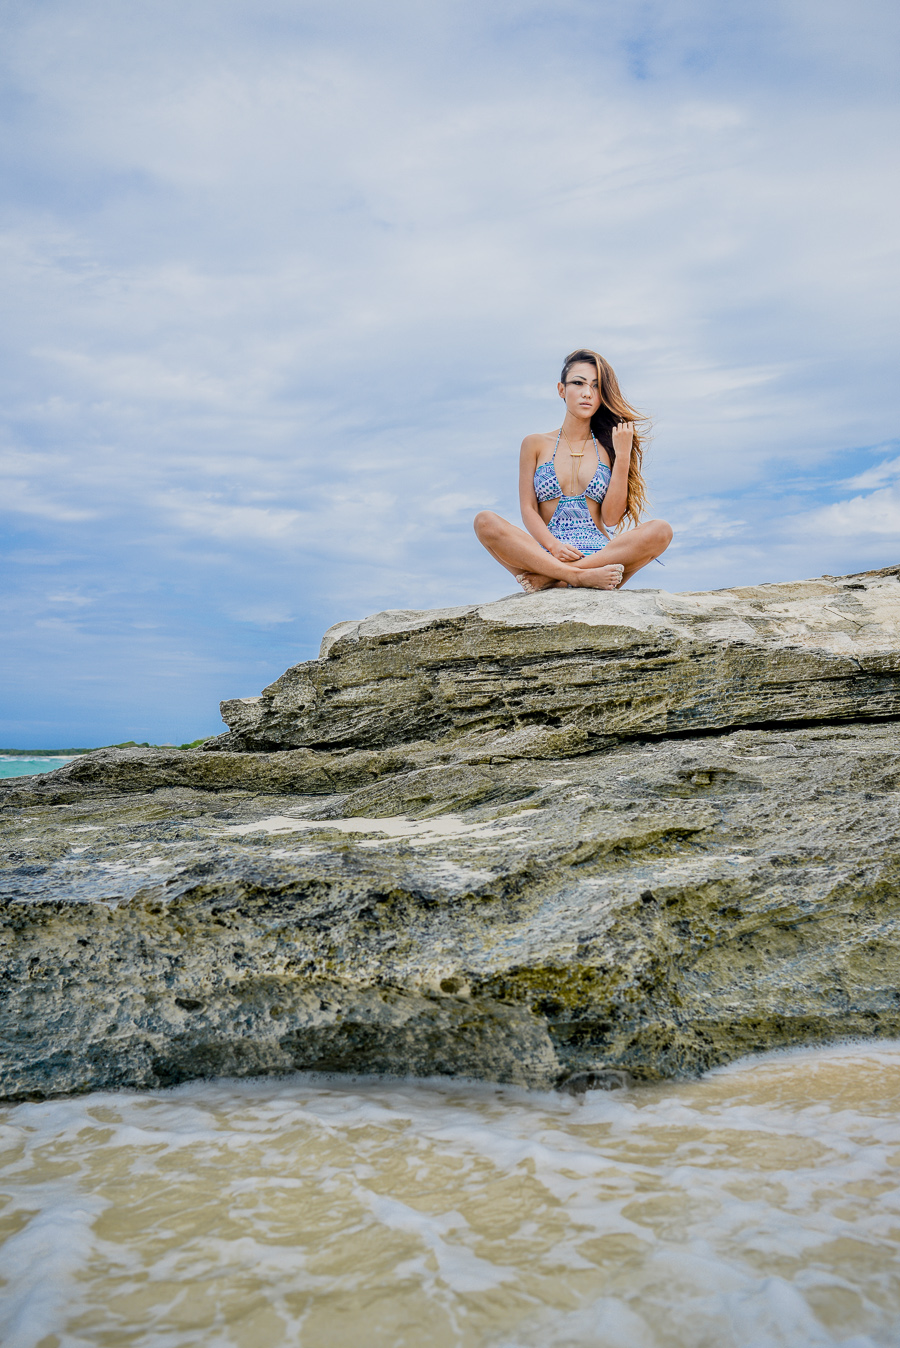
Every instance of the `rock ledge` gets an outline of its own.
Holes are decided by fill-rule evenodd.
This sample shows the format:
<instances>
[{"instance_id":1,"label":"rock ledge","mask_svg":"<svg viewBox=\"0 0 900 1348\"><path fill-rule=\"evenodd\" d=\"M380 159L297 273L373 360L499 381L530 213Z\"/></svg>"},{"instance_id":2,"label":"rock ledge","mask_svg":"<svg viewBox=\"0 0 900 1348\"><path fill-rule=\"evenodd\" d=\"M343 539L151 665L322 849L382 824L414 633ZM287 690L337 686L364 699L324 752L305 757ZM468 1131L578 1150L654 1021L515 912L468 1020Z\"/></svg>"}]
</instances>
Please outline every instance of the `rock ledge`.
<instances>
[{"instance_id":1,"label":"rock ledge","mask_svg":"<svg viewBox=\"0 0 900 1348\"><path fill-rule=\"evenodd\" d=\"M856 576L692 594L550 590L535 596L518 595L486 605L421 612L382 613L356 623L340 623L326 634L319 659L294 666L259 696L222 702L222 715L230 731L209 747L242 750L305 748L320 751L391 748L405 743L480 735L518 736L527 757L586 751L622 738L795 721L860 720L900 713L900 567Z\"/></svg>"}]
</instances>

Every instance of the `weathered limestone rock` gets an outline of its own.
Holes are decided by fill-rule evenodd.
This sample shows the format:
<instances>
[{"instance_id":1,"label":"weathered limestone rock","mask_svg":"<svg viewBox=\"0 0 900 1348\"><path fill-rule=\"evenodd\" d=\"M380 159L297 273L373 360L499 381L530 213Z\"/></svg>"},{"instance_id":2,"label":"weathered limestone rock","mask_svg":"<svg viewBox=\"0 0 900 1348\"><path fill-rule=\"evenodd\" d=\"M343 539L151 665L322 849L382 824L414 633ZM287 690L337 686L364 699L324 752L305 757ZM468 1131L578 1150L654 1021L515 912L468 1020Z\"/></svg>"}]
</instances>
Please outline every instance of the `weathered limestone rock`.
<instances>
[{"instance_id":1,"label":"weathered limestone rock","mask_svg":"<svg viewBox=\"0 0 900 1348\"><path fill-rule=\"evenodd\" d=\"M11 1097L304 1067L328 1070L456 1073L542 1086L625 1071L639 1077L692 1073L757 1048L861 1034L900 1033L900 734L894 725L747 732L632 746L550 763L435 767L384 778L347 795L312 798L168 789L9 812L3 906L0 1094Z\"/></svg>"},{"instance_id":2,"label":"weathered limestone rock","mask_svg":"<svg viewBox=\"0 0 900 1348\"><path fill-rule=\"evenodd\" d=\"M856 576L692 594L638 591L552 590L478 606L421 612L385 612L356 623L341 623L325 635L320 659L292 667L258 697L224 701L222 715L231 732L209 747L266 750L302 747L323 751L357 748L382 749L412 741L507 733L514 756L549 757L588 750L624 737L692 732L701 729L827 719L857 720L900 713L900 567Z\"/></svg>"},{"instance_id":3,"label":"weathered limestone rock","mask_svg":"<svg viewBox=\"0 0 900 1348\"><path fill-rule=\"evenodd\" d=\"M76 758L51 773L0 781L0 805L63 804L115 792L142 793L164 787L184 786L213 791L233 789L263 794L302 793L315 794L356 787L381 775L417 765L430 746L411 745L398 750L325 754L303 749L270 753L243 753L220 751L145 749L104 749Z\"/></svg>"},{"instance_id":4,"label":"weathered limestone rock","mask_svg":"<svg viewBox=\"0 0 900 1348\"><path fill-rule=\"evenodd\" d=\"M900 1034L900 730L894 706L899 584L894 571L773 588L737 594L729 619L718 596L556 594L461 611L461 618L389 616L332 630L330 653L282 679L236 735L305 734L316 743L271 751L104 751L43 776L0 783L0 1098L27 1098L106 1087L164 1085L193 1077L291 1070L459 1074L542 1087L695 1073L753 1050L860 1035ZM737 715L786 723L766 728L714 729ZM714 728L671 738L658 729L693 719Z\"/></svg>"}]
</instances>

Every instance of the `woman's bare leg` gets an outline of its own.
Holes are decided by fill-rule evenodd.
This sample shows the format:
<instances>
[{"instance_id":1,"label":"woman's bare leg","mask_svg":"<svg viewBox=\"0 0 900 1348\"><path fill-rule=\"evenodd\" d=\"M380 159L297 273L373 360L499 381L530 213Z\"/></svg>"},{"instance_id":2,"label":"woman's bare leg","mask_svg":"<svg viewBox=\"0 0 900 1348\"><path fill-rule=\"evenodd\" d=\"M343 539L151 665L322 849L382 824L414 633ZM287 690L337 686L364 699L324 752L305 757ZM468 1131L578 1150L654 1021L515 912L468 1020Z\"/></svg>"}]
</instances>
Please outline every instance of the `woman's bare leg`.
<instances>
[{"instance_id":1,"label":"woman's bare leg","mask_svg":"<svg viewBox=\"0 0 900 1348\"><path fill-rule=\"evenodd\" d=\"M673 534L671 526L663 520L652 520L643 523L615 537L599 552L585 557L574 564L577 569L606 566L611 563L617 563L624 567L623 585L639 570L665 551L671 541Z\"/></svg>"},{"instance_id":2,"label":"woman's bare leg","mask_svg":"<svg viewBox=\"0 0 900 1348\"><path fill-rule=\"evenodd\" d=\"M588 566L589 558L584 558L576 563L561 563L544 549L526 532L512 525L493 512L483 511L477 515L474 522L475 532L480 541L498 562L515 576L524 575L535 589L548 588L558 581L578 587L614 589L622 582L623 562L617 557Z\"/></svg>"}]
</instances>

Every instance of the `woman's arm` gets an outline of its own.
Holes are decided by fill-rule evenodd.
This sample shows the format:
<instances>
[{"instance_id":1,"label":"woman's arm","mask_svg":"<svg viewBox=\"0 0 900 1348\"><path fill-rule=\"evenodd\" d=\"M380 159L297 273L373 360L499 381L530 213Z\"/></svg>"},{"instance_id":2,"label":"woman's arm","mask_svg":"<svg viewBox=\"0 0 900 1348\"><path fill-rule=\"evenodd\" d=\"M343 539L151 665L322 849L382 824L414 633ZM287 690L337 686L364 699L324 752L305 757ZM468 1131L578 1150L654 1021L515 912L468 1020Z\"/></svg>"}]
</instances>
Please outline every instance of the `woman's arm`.
<instances>
[{"instance_id":1,"label":"woman's arm","mask_svg":"<svg viewBox=\"0 0 900 1348\"><path fill-rule=\"evenodd\" d=\"M579 560L583 555L578 549L555 538L540 514L534 488L534 476L541 447L542 436L530 435L523 440L520 453L519 494L521 515L527 531L559 561L570 562Z\"/></svg>"},{"instance_id":2,"label":"woman's arm","mask_svg":"<svg viewBox=\"0 0 900 1348\"><path fill-rule=\"evenodd\" d=\"M624 516L627 503L627 491L634 426L632 422L620 422L613 431L612 438L614 457L611 480L600 509L600 518L607 528L616 529Z\"/></svg>"}]
</instances>

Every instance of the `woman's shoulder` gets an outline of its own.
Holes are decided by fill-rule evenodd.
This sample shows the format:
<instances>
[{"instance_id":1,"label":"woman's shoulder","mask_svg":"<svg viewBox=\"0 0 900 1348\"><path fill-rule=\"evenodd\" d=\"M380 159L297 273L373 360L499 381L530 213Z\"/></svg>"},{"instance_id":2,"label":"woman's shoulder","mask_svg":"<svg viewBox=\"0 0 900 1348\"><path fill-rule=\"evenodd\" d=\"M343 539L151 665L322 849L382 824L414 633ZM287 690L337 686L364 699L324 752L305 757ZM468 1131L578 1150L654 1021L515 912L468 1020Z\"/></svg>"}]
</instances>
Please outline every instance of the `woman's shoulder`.
<instances>
[{"instance_id":1,"label":"woman's shoulder","mask_svg":"<svg viewBox=\"0 0 900 1348\"><path fill-rule=\"evenodd\" d=\"M539 456L547 447L555 442L556 431L543 433L535 433L526 435L522 442L521 449L523 455L530 455Z\"/></svg>"}]
</instances>

